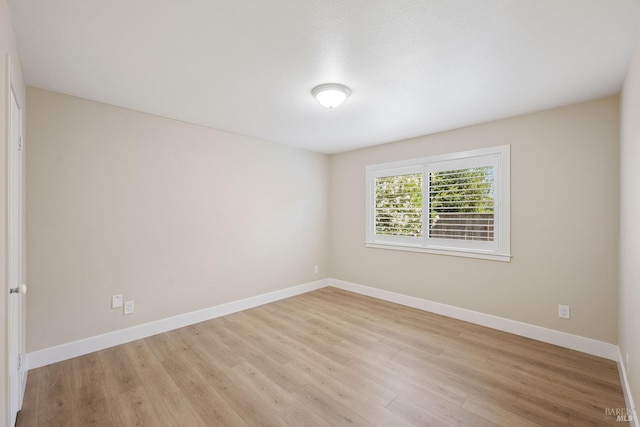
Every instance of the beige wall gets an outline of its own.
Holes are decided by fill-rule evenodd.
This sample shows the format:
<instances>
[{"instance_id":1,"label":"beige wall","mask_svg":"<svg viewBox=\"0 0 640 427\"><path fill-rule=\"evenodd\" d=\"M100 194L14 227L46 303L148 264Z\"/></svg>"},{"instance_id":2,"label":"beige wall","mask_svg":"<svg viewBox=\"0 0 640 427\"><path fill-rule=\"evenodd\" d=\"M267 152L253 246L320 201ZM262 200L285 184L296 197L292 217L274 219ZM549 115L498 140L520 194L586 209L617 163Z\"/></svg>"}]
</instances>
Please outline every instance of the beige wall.
<instances>
[{"instance_id":1,"label":"beige wall","mask_svg":"<svg viewBox=\"0 0 640 427\"><path fill-rule=\"evenodd\" d=\"M623 360L629 355L628 377L636 405L640 396L640 228L640 63L640 40L638 42L622 93L621 126L621 151L620 196L621 202L620 215L620 294L619 317L619 341Z\"/></svg>"},{"instance_id":2,"label":"beige wall","mask_svg":"<svg viewBox=\"0 0 640 427\"><path fill-rule=\"evenodd\" d=\"M613 343L617 342L618 167L619 112L617 96L604 99L356 151L336 155L331 158L330 216L332 233L330 251L333 277L360 284L417 297ZM511 144L511 246L513 258L510 263L437 255L365 248L365 165L498 145ZM557 318L558 304L570 304L572 318L568 320Z\"/></svg>"},{"instance_id":3,"label":"beige wall","mask_svg":"<svg viewBox=\"0 0 640 427\"><path fill-rule=\"evenodd\" d=\"M12 85L18 102L24 107L25 96L25 89L14 37L10 11L6 0L0 0L0 111L0 133L3 147L0 151L0 225L0 242L0 276L3 282L0 286L3 290L7 289L6 255L7 243L6 226L7 222L6 187L6 175L7 171L6 156L7 132L7 101L9 94L7 90L7 69L6 62L8 53L10 56ZM0 415L0 425L5 423L5 419L7 398L6 393L8 385L7 357L7 292L3 291L0 294L0 317L1 321L0 334Z\"/></svg>"},{"instance_id":4,"label":"beige wall","mask_svg":"<svg viewBox=\"0 0 640 427\"><path fill-rule=\"evenodd\" d=\"M29 269L28 352L316 280L327 277L328 213L328 156L313 153L29 87L27 179L27 212ZM110 296L119 293L135 301L135 314L127 316L110 308ZM320 274L313 274L314 264L320 264Z\"/></svg>"}]
</instances>

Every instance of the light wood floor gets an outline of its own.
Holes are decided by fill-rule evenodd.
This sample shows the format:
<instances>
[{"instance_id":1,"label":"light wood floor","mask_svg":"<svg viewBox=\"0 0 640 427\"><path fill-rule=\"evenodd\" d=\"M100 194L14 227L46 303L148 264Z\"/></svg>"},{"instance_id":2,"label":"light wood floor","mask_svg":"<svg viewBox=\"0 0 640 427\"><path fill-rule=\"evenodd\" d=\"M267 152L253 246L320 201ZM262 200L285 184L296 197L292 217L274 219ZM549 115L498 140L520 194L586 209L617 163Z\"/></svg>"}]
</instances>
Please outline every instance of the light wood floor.
<instances>
[{"instance_id":1,"label":"light wood floor","mask_svg":"<svg viewBox=\"0 0 640 427\"><path fill-rule=\"evenodd\" d=\"M30 371L24 405L18 419L17 426L241 426L245 425L310 426L374 425L383 426L563 426L624 425L605 415L605 408L625 408L616 364L607 360L329 287L313 292Z\"/></svg>"}]
</instances>

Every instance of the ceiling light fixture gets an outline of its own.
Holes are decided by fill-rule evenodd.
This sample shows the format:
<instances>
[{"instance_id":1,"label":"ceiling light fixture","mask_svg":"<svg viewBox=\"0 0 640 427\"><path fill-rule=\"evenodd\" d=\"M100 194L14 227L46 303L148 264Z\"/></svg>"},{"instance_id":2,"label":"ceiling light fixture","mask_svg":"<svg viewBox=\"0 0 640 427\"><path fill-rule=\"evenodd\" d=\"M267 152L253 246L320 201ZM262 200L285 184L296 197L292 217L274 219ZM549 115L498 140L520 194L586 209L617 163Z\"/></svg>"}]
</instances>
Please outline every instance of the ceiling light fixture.
<instances>
[{"instance_id":1,"label":"ceiling light fixture","mask_svg":"<svg viewBox=\"0 0 640 427\"><path fill-rule=\"evenodd\" d=\"M341 84L333 83L327 83L314 87L311 92L320 104L328 109L332 109L341 105L351 93L350 89L348 87Z\"/></svg>"}]
</instances>

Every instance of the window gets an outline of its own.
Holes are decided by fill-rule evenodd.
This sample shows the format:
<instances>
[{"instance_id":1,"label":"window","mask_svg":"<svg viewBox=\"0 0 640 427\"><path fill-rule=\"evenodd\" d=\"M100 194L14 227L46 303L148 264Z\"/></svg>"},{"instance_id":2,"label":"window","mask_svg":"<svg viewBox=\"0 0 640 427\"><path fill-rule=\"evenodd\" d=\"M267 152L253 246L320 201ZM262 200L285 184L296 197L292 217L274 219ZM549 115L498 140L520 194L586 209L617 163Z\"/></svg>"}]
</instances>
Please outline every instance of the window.
<instances>
[{"instance_id":1,"label":"window","mask_svg":"<svg viewBox=\"0 0 640 427\"><path fill-rule=\"evenodd\" d=\"M367 238L366 243L368 247L416 251L509 261L510 257L509 214L510 146L496 147L404 161L366 166L367 192Z\"/></svg>"}]
</instances>

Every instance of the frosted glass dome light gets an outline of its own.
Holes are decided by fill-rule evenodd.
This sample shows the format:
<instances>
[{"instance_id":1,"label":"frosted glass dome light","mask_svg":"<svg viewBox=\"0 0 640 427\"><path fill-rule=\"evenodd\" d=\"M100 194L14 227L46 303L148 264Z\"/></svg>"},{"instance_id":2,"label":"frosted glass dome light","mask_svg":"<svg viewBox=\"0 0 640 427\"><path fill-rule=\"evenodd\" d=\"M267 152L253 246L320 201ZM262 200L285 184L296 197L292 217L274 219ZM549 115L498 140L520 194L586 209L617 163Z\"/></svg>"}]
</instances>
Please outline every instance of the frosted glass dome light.
<instances>
[{"instance_id":1,"label":"frosted glass dome light","mask_svg":"<svg viewBox=\"0 0 640 427\"><path fill-rule=\"evenodd\" d=\"M332 83L318 85L312 89L311 93L321 105L329 109L335 108L341 105L351 93L350 89L342 84Z\"/></svg>"}]
</instances>

